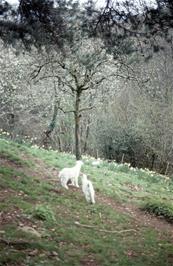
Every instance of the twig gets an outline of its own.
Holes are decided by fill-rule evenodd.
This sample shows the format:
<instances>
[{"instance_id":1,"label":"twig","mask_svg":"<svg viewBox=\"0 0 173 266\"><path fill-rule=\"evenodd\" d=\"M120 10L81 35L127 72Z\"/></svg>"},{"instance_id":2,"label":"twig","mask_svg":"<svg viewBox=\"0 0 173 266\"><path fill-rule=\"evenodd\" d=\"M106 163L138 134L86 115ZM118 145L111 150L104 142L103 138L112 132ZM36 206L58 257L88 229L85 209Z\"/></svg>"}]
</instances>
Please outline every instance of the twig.
<instances>
[{"instance_id":1,"label":"twig","mask_svg":"<svg viewBox=\"0 0 173 266\"><path fill-rule=\"evenodd\" d=\"M79 112L84 112L82 111L90 110L96 107L94 106L88 106L90 107L86 107L79 110Z\"/></svg>"},{"instance_id":2,"label":"twig","mask_svg":"<svg viewBox=\"0 0 173 266\"><path fill-rule=\"evenodd\" d=\"M52 181L58 181L58 178L54 179L47 179L45 180Z\"/></svg>"},{"instance_id":3,"label":"twig","mask_svg":"<svg viewBox=\"0 0 173 266\"><path fill-rule=\"evenodd\" d=\"M127 232L133 232L131 231L136 232L138 232L134 229L128 229L119 231L115 230L111 231L113 230L108 230L100 229L94 226L83 224L78 223L80 222L75 221L75 225L82 227L89 228L87 229L92 229L92 228L100 232L111 233L117 233L119 234Z\"/></svg>"},{"instance_id":4,"label":"twig","mask_svg":"<svg viewBox=\"0 0 173 266\"><path fill-rule=\"evenodd\" d=\"M7 240L3 238L0 238L0 243L7 245L14 245L12 246L16 245L15 246L24 245L27 246L25 245L30 245L34 243L32 242L30 242L22 240Z\"/></svg>"}]
</instances>

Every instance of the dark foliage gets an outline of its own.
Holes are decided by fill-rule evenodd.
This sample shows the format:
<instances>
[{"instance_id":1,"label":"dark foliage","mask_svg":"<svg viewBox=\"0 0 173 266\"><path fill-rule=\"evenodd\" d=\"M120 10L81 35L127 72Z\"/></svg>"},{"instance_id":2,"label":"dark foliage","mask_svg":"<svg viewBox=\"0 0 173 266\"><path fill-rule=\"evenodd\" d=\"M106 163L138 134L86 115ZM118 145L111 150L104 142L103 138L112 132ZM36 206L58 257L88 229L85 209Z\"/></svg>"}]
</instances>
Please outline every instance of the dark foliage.
<instances>
[{"instance_id":1,"label":"dark foliage","mask_svg":"<svg viewBox=\"0 0 173 266\"><path fill-rule=\"evenodd\" d=\"M106 6L98 16L97 20L97 24L95 28L95 34L99 34L105 41L107 47L115 47L115 44L123 39L123 43L127 39L131 38L138 42L138 50L140 49L142 53L147 53L148 49L153 52L157 52L164 47L158 44L158 38L163 38L168 42L172 44L173 13L173 2L170 0L157 0L155 6L148 6L147 2L145 2L140 6L134 1L129 0L129 1L114 2L114 1L107 0Z\"/></svg>"},{"instance_id":2,"label":"dark foliage","mask_svg":"<svg viewBox=\"0 0 173 266\"><path fill-rule=\"evenodd\" d=\"M56 45L57 48L63 47L64 41L72 42L74 33L78 28L85 34L91 37L96 36L102 37L108 50L114 53L115 57L122 51L124 53L130 53L140 49L144 54L149 48L153 52L157 52L164 47L156 42L156 36L163 37L169 42L172 42L171 30L173 26L173 4L171 0L157 0L157 5L150 7L145 3L141 6L137 5L135 1L113 1L107 0L106 7L99 11L95 6L94 1L90 0L87 2L83 11L78 9L78 2L77 4L70 1L60 0L55 1L51 0L20 0L18 9L14 10L6 1L1 1L0 8L0 36L4 41L13 43L17 40L22 40L26 48L33 44L39 47L43 45ZM133 47L131 38L139 41L137 47ZM147 53L147 58L152 55ZM121 47L121 51L115 49Z\"/></svg>"},{"instance_id":3,"label":"dark foliage","mask_svg":"<svg viewBox=\"0 0 173 266\"><path fill-rule=\"evenodd\" d=\"M173 223L173 208L172 204L170 204L158 201L153 201L151 202L147 202L141 209L157 216L165 218L168 222Z\"/></svg>"},{"instance_id":4,"label":"dark foliage","mask_svg":"<svg viewBox=\"0 0 173 266\"><path fill-rule=\"evenodd\" d=\"M66 24L63 17L64 11L66 7L60 3L59 5L54 6L54 1L48 0L21 0L17 10L13 10L12 6L11 6L5 2L1 3L0 10L1 15L0 24L0 37L5 41L13 44L18 40L22 41L25 46L25 48L29 48L31 44L33 44L38 47L45 45L55 45L59 48L63 46L63 41L65 38L66 28Z\"/></svg>"}]
</instances>

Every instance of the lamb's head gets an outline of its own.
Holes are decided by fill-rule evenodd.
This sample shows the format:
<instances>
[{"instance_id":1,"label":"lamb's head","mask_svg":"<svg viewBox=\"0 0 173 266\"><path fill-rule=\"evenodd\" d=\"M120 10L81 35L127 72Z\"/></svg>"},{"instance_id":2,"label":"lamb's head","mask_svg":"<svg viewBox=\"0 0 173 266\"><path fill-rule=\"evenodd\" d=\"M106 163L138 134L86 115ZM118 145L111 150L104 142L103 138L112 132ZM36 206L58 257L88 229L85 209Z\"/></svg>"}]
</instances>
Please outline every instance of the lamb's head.
<instances>
[{"instance_id":1,"label":"lamb's head","mask_svg":"<svg viewBox=\"0 0 173 266\"><path fill-rule=\"evenodd\" d=\"M82 166L84 164L83 161L79 160L77 162L76 160L76 165Z\"/></svg>"},{"instance_id":2,"label":"lamb's head","mask_svg":"<svg viewBox=\"0 0 173 266\"><path fill-rule=\"evenodd\" d=\"M87 175L85 174L83 174L81 180L82 178L83 183L85 181L87 181Z\"/></svg>"}]
</instances>

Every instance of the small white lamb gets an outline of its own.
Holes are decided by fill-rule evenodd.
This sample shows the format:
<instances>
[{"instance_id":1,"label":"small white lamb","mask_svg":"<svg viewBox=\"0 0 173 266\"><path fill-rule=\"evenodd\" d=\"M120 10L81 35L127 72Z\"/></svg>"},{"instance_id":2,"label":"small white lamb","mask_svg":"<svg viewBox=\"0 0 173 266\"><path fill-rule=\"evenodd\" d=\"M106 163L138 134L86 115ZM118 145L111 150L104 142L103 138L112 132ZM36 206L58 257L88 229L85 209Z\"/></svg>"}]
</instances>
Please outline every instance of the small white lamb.
<instances>
[{"instance_id":1,"label":"small white lamb","mask_svg":"<svg viewBox=\"0 0 173 266\"><path fill-rule=\"evenodd\" d=\"M91 181L87 179L87 175L85 174L84 173L81 179L82 181L82 190L85 196L87 202L92 202L90 203L95 204L95 192Z\"/></svg>"},{"instance_id":2,"label":"small white lamb","mask_svg":"<svg viewBox=\"0 0 173 266\"><path fill-rule=\"evenodd\" d=\"M61 184L64 188L68 189L68 185L67 187L68 181L71 181L72 185L78 187L79 187L78 183L78 179L80 172L81 167L83 164L83 162L79 160L80 161L76 161L76 165L75 166L70 168L66 168L62 169L59 173L59 176Z\"/></svg>"},{"instance_id":3,"label":"small white lamb","mask_svg":"<svg viewBox=\"0 0 173 266\"><path fill-rule=\"evenodd\" d=\"M93 164L91 165L95 166L99 166L101 163L101 159L99 158L91 163Z\"/></svg>"}]
</instances>

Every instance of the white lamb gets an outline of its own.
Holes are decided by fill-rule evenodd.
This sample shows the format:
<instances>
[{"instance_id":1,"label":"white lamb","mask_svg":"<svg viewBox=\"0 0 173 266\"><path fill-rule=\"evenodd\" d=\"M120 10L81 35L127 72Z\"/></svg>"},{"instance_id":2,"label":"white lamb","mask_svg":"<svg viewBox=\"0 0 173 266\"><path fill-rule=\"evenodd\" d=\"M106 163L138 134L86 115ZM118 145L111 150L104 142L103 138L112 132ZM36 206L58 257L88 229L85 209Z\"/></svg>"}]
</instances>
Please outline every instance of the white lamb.
<instances>
[{"instance_id":1,"label":"white lamb","mask_svg":"<svg viewBox=\"0 0 173 266\"><path fill-rule=\"evenodd\" d=\"M68 186L67 185L70 180L72 184L72 185L78 187L79 187L78 183L78 179L80 172L81 167L83 164L83 162L79 160L80 161L76 161L76 165L75 166L70 168L66 168L62 169L59 173L59 176L61 184L64 188L68 189Z\"/></svg>"},{"instance_id":2,"label":"white lamb","mask_svg":"<svg viewBox=\"0 0 173 266\"><path fill-rule=\"evenodd\" d=\"M85 196L87 202L92 202L90 203L95 204L95 192L91 181L87 179L87 175L83 174L82 179L81 177L82 183L82 190Z\"/></svg>"},{"instance_id":3,"label":"white lamb","mask_svg":"<svg viewBox=\"0 0 173 266\"><path fill-rule=\"evenodd\" d=\"M95 166L99 166L101 163L102 162L100 158L99 158L91 163L93 164L91 165Z\"/></svg>"}]
</instances>

